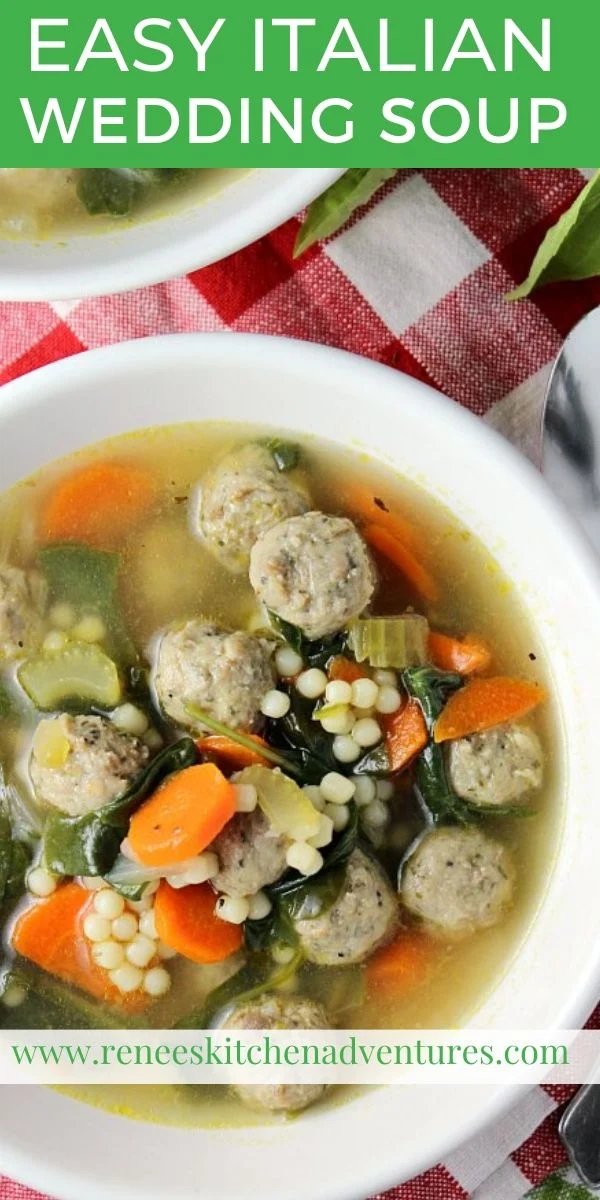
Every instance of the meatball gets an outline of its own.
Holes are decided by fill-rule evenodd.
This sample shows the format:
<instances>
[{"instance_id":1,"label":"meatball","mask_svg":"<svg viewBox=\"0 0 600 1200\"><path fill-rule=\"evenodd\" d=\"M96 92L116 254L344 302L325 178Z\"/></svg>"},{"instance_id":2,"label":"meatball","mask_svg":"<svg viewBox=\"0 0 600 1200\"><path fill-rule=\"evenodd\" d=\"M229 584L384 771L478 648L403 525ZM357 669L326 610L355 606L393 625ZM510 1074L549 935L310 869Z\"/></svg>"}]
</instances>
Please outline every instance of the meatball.
<instances>
[{"instance_id":1,"label":"meatball","mask_svg":"<svg viewBox=\"0 0 600 1200\"><path fill-rule=\"evenodd\" d=\"M305 512L308 506L305 495L288 475L278 469L268 449L258 444L249 444L226 456L203 480L199 509L199 527L207 546L231 571L242 571L247 569L251 549L258 537L282 520Z\"/></svg>"},{"instance_id":2,"label":"meatball","mask_svg":"<svg viewBox=\"0 0 600 1200\"><path fill-rule=\"evenodd\" d=\"M80 816L98 809L124 793L149 759L149 750L138 738L122 733L105 717L62 715L44 720L39 725L34 738L30 763L30 777L38 800L74 817ZM57 765L48 765L49 751Z\"/></svg>"},{"instance_id":3,"label":"meatball","mask_svg":"<svg viewBox=\"0 0 600 1200\"><path fill-rule=\"evenodd\" d=\"M355 850L348 860L345 881L340 895L332 907L321 916L299 920L294 924L307 960L321 966L354 964L364 961L375 949L391 940L397 928L399 915L396 895L379 865L360 850Z\"/></svg>"},{"instance_id":4,"label":"meatball","mask_svg":"<svg viewBox=\"0 0 600 1200\"><path fill-rule=\"evenodd\" d=\"M524 725L510 724L500 726L451 742L448 749L448 763L450 779L455 792L462 798L476 805L490 806L517 803L529 792L541 787L543 771L543 752L539 739L533 730Z\"/></svg>"},{"instance_id":5,"label":"meatball","mask_svg":"<svg viewBox=\"0 0 600 1200\"><path fill-rule=\"evenodd\" d=\"M217 891L240 896L252 895L279 878L286 869L286 852L290 841L278 834L262 811L258 808L251 812L236 814L227 824L211 846L219 859L220 871L211 881Z\"/></svg>"},{"instance_id":6,"label":"meatball","mask_svg":"<svg viewBox=\"0 0 600 1200\"><path fill-rule=\"evenodd\" d=\"M300 996L264 995L258 998L239 1005L222 1025L223 1029L252 1030L287 1029L327 1029L331 1027L325 1012L322 1007L311 1000ZM243 1102L253 1108L272 1111L297 1111L305 1108L319 1099L325 1090L325 1084L296 1083L288 1084L275 1083L271 1084L245 1084L233 1085L233 1090Z\"/></svg>"},{"instance_id":7,"label":"meatball","mask_svg":"<svg viewBox=\"0 0 600 1200\"><path fill-rule=\"evenodd\" d=\"M0 661L12 661L36 650L42 638L43 628L42 618L46 599L46 590L42 577L35 572L27 573L19 568L11 566L0 567Z\"/></svg>"},{"instance_id":8,"label":"meatball","mask_svg":"<svg viewBox=\"0 0 600 1200\"><path fill-rule=\"evenodd\" d=\"M282 619L300 628L310 640L336 633L362 612L371 599L375 582L373 569L366 547L351 520L313 512L279 523L260 537L253 548L250 560L250 581L258 598Z\"/></svg>"},{"instance_id":9,"label":"meatball","mask_svg":"<svg viewBox=\"0 0 600 1200\"><path fill-rule=\"evenodd\" d=\"M406 863L401 877L401 898L406 908L431 926L434 931L452 936L463 935L495 924L511 901L515 879L515 869L509 850L500 842L473 828L444 827L426 834Z\"/></svg>"},{"instance_id":10,"label":"meatball","mask_svg":"<svg viewBox=\"0 0 600 1200\"><path fill-rule=\"evenodd\" d=\"M182 628L169 631L163 636L159 648L154 680L158 699L165 713L181 726L194 728L198 723L188 714L187 705L195 705L203 709L216 720L233 728L250 729L259 717L261 699L274 686L275 676L272 660L273 646L268 641L243 632L232 632L224 630L214 623L201 620L190 620Z\"/></svg>"}]
</instances>

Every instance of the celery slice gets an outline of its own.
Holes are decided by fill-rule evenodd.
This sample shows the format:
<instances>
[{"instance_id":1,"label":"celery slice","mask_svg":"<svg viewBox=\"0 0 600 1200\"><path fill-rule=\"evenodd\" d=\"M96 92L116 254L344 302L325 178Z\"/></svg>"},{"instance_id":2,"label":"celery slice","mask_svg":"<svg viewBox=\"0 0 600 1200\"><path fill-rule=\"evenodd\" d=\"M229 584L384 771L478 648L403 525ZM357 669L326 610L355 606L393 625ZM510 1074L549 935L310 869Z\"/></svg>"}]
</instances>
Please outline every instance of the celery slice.
<instances>
[{"instance_id":1,"label":"celery slice","mask_svg":"<svg viewBox=\"0 0 600 1200\"><path fill-rule=\"evenodd\" d=\"M80 642L71 642L59 653L41 655L25 661L18 670L18 679L21 686L37 708L43 711L53 711L70 701L84 702L106 708L114 708L121 700L121 688L119 676L115 663L95 644Z\"/></svg>"},{"instance_id":2,"label":"celery slice","mask_svg":"<svg viewBox=\"0 0 600 1200\"><path fill-rule=\"evenodd\" d=\"M354 621L349 628L348 644L357 662L368 661L374 668L395 668L401 670L409 667L424 665L428 660L428 641L429 625L425 617L412 613L407 613L399 616L372 618Z\"/></svg>"},{"instance_id":3,"label":"celery slice","mask_svg":"<svg viewBox=\"0 0 600 1200\"><path fill-rule=\"evenodd\" d=\"M257 790L259 806L277 832L294 840L305 840L316 835L320 824L320 815L305 792L292 780L277 769L271 769L257 764L243 769L236 782L252 784Z\"/></svg>"}]
</instances>

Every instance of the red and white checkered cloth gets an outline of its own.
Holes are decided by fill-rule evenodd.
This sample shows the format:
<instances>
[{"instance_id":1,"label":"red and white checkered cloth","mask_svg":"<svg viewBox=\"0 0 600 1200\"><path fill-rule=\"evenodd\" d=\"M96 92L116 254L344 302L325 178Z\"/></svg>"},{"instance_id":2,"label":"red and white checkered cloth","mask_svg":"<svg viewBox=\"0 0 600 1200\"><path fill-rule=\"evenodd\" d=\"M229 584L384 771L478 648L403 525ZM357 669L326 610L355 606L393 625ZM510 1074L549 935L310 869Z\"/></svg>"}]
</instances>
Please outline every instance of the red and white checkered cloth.
<instances>
[{"instance_id":1,"label":"red and white checkered cloth","mask_svg":"<svg viewBox=\"0 0 600 1200\"><path fill-rule=\"evenodd\" d=\"M0 384L63 356L125 339L167 332L233 330L285 335L334 345L372 358L426 381L482 416L495 406L495 423L519 422L519 415L542 384L546 370L575 322L600 301L600 281L545 288L531 300L509 305L502 296L524 277L542 236L579 192L584 179L578 170L437 170L399 173L339 235L294 262L291 254L299 222L297 218L229 259L183 278L133 293L71 302L0 304ZM556 1130L559 1107L569 1092L537 1088L503 1120L425 1174L386 1193L386 1200L516 1200L566 1161ZM39 1195L7 1179L0 1179L0 1200L40 1200Z\"/></svg>"}]
</instances>

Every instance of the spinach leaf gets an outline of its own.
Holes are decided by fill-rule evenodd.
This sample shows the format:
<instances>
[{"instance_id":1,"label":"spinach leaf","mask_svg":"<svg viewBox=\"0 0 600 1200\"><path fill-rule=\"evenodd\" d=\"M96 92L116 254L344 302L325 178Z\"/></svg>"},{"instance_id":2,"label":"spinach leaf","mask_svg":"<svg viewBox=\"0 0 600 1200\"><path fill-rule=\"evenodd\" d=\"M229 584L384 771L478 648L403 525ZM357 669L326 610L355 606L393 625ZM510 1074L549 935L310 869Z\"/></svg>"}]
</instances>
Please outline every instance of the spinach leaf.
<instances>
[{"instance_id":1,"label":"spinach leaf","mask_svg":"<svg viewBox=\"0 0 600 1200\"><path fill-rule=\"evenodd\" d=\"M254 999L280 986L295 973L302 960L299 951L287 964L275 967L269 954L256 953L233 975L208 995L200 1007L188 1014L177 1023L175 1028L190 1029L203 1029L220 1025L233 1007Z\"/></svg>"},{"instance_id":2,"label":"spinach leaf","mask_svg":"<svg viewBox=\"0 0 600 1200\"><path fill-rule=\"evenodd\" d=\"M109 636L109 649L122 663L130 665L138 662L138 655L126 629L119 600L118 590L120 562L117 554L74 543L45 547L38 554L38 564L47 579L51 603L67 601L76 608L96 612L102 619L107 628Z\"/></svg>"},{"instance_id":3,"label":"spinach leaf","mask_svg":"<svg viewBox=\"0 0 600 1200\"><path fill-rule=\"evenodd\" d=\"M264 443L266 448L270 453L277 467L280 472L287 472L296 468L299 464L301 453L300 448L298 444L274 437Z\"/></svg>"},{"instance_id":4,"label":"spinach leaf","mask_svg":"<svg viewBox=\"0 0 600 1200\"><path fill-rule=\"evenodd\" d=\"M309 206L304 222L298 234L294 250L294 257L299 256L318 240L331 236L343 226L356 209L366 204L383 183L396 173L396 168L376 169L364 169L356 168L349 170Z\"/></svg>"},{"instance_id":5,"label":"spinach leaf","mask_svg":"<svg viewBox=\"0 0 600 1200\"><path fill-rule=\"evenodd\" d=\"M357 845L358 835L358 808L352 803L350 819L347 826L335 839L324 853L324 865L318 873L308 878L290 869L277 881L266 889L272 904L272 909L266 917L259 920L248 920L245 924L245 948L251 952L263 952L269 950L276 942L296 947L298 942L294 921L301 919L310 919L320 916L335 904L344 885L347 860Z\"/></svg>"},{"instance_id":6,"label":"spinach leaf","mask_svg":"<svg viewBox=\"0 0 600 1200\"><path fill-rule=\"evenodd\" d=\"M32 860L32 850L29 844L21 840L13 839L11 860L9 873L5 885L3 899L3 910L5 914L23 895L25 890L25 879Z\"/></svg>"},{"instance_id":7,"label":"spinach leaf","mask_svg":"<svg viewBox=\"0 0 600 1200\"><path fill-rule=\"evenodd\" d=\"M324 869L316 876L304 881L297 886L293 886L296 881L290 880L287 890L279 892L280 905L292 921L317 918L327 912L334 906L340 895L345 881L346 869L344 863L329 869Z\"/></svg>"},{"instance_id":8,"label":"spinach leaf","mask_svg":"<svg viewBox=\"0 0 600 1200\"><path fill-rule=\"evenodd\" d=\"M31 861L31 849L28 844L14 836L7 799L2 785L2 795L0 799L0 917L5 920L14 904L20 899L25 889L25 877Z\"/></svg>"},{"instance_id":9,"label":"spinach leaf","mask_svg":"<svg viewBox=\"0 0 600 1200\"><path fill-rule=\"evenodd\" d=\"M453 791L448 780L444 753L442 747L430 741L418 757L416 767L416 785L420 796L434 823L445 822L468 824L473 820L473 813L467 804Z\"/></svg>"},{"instance_id":10,"label":"spinach leaf","mask_svg":"<svg viewBox=\"0 0 600 1200\"><path fill-rule=\"evenodd\" d=\"M458 675L428 667L409 668L401 674L402 681L407 692L418 701L423 712L430 737L428 744L417 758L416 769L416 785L421 800L434 823L449 822L468 824L487 817L530 816L533 810L517 805L476 805L462 799L454 791L448 779L445 756L443 747L432 740L433 728L450 694L463 684L463 679Z\"/></svg>"},{"instance_id":11,"label":"spinach leaf","mask_svg":"<svg viewBox=\"0 0 600 1200\"><path fill-rule=\"evenodd\" d=\"M246 950L251 953L258 953L270 950L275 943L296 947L298 940L295 930L286 912L274 897L272 910L265 918L246 921L244 927L244 941Z\"/></svg>"},{"instance_id":12,"label":"spinach leaf","mask_svg":"<svg viewBox=\"0 0 600 1200\"><path fill-rule=\"evenodd\" d=\"M114 863L121 842L126 835L130 816L166 776L194 764L197 760L196 746L191 738L185 737L165 749L152 760L125 793L96 811L75 818L54 812L47 819L42 838L42 858L47 869L61 875L105 875Z\"/></svg>"},{"instance_id":13,"label":"spinach leaf","mask_svg":"<svg viewBox=\"0 0 600 1200\"><path fill-rule=\"evenodd\" d=\"M289 691L290 701L290 708L284 717L267 722L267 739L270 745L284 751L285 758L295 766L301 775L303 783L319 783L325 774L331 771L349 770L340 764L333 754L333 742L331 736L324 732L320 723L312 718L314 702L303 697L294 687Z\"/></svg>"},{"instance_id":14,"label":"spinach leaf","mask_svg":"<svg viewBox=\"0 0 600 1200\"><path fill-rule=\"evenodd\" d=\"M8 687L4 681L0 680L0 719L8 720L16 715L15 706L13 699Z\"/></svg>"},{"instance_id":15,"label":"spinach leaf","mask_svg":"<svg viewBox=\"0 0 600 1200\"><path fill-rule=\"evenodd\" d=\"M82 169L79 174L77 186L77 195L89 215L108 214L112 216L125 216L131 212L139 196L140 185L130 172L100 168L94 169Z\"/></svg>"},{"instance_id":16,"label":"spinach leaf","mask_svg":"<svg viewBox=\"0 0 600 1200\"><path fill-rule=\"evenodd\" d=\"M3 989L13 983L25 989L27 998L16 1008L8 1009L0 1004L0 1028L33 1028L99 1029L144 1028L148 1024L139 1014L133 1022L122 1010L112 1010L92 1000L77 989L63 984L57 979L26 960L18 958L4 978Z\"/></svg>"},{"instance_id":17,"label":"spinach leaf","mask_svg":"<svg viewBox=\"0 0 600 1200\"><path fill-rule=\"evenodd\" d=\"M350 817L345 829L338 834L327 849L323 850L324 863L318 873L308 877L290 869L277 881L266 889L270 898L283 902L285 915L292 919L298 918L301 909L304 915L316 916L325 911L335 903L343 885L347 860L356 848L358 837L358 808L353 802L350 806Z\"/></svg>"},{"instance_id":18,"label":"spinach leaf","mask_svg":"<svg viewBox=\"0 0 600 1200\"><path fill-rule=\"evenodd\" d=\"M12 827L10 818L5 801L0 802L0 904L3 900L8 880L10 876L12 860Z\"/></svg>"},{"instance_id":19,"label":"spinach leaf","mask_svg":"<svg viewBox=\"0 0 600 1200\"><path fill-rule=\"evenodd\" d=\"M423 713L429 735L429 743L417 758L416 769L416 786L422 802L433 822L454 822L464 824L470 823L474 818L469 806L455 794L448 780L443 747L433 741L433 729L449 695L463 685L463 680L459 675L427 667L414 667L402 672L401 679L407 693L418 701Z\"/></svg>"},{"instance_id":20,"label":"spinach leaf","mask_svg":"<svg viewBox=\"0 0 600 1200\"><path fill-rule=\"evenodd\" d=\"M344 652L347 640L345 631L320 639L311 640L305 637L299 628L284 620L269 610L268 614L271 625L302 657L306 666L324 668L331 658Z\"/></svg>"},{"instance_id":21,"label":"spinach leaf","mask_svg":"<svg viewBox=\"0 0 600 1200\"><path fill-rule=\"evenodd\" d=\"M408 668L401 673L401 679L407 693L418 701L421 707L429 733L433 733L433 727L451 693L455 691L463 685L464 681L460 675L443 671L427 666Z\"/></svg>"},{"instance_id":22,"label":"spinach leaf","mask_svg":"<svg viewBox=\"0 0 600 1200\"><path fill-rule=\"evenodd\" d=\"M551 282L589 278L600 274L600 172L599 170L583 189L571 206L547 233L535 257L527 279L507 296L507 300L518 300L526 297L536 288Z\"/></svg>"},{"instance_id":23,"label":"spinach leaf","mask_svg":"<svg viewBox=\"0 0 600 1200\"><path fill-rule=\"evenodd\" d=\"M351 766L353 775L368 775L380 779L387 779L390 775L390 763L387 749L384 740L371 749L367 750L363 756Z\"/></svg>"},{"instance_id":24,"label":"spinach leaf","mask_svg":"<svg viewBox=\"0 0 600 1200\"><path fill-rule=\"evenodd\" d=\"M144 192L154 187L163 186L179 178L185 173L185 169L175 168L151 169L117 169L94 168L80 170L78 174L77 195L89 215L108 214L112 216L126 216L132 212L140 200Z\"/></svg>"}]
</instances>

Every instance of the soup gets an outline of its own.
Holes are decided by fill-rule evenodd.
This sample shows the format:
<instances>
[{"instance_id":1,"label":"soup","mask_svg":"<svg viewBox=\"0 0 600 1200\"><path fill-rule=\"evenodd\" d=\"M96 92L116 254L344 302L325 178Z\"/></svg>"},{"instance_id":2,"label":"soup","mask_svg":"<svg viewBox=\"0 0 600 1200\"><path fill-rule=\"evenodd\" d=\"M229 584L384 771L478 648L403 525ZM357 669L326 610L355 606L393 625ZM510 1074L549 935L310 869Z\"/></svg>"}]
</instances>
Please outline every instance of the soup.
<instances>
[{"instance_id":1,"label":"soup","mask_svg":"<svg viewBox=\"0 0 600 1200\"><path fill-rule=\"evenodd\" d=\"M157 217L217 191L242 172L232 170L200 169L113 170L103 169L0 169L0 238L42 239L72 233L104 232L125 221L133 222Z\"/></svg>"},{"instance_id":2,"label":"soup","mask_svg":"<svg viewBox=\"0 0 600 1200\"><path fill-rule=\"evenodd\" d=\"M428 494L361 455L300 435L292 443L263 428L204 423L148 430L111 440L54 464L7 492L0 500L0 747L4 776L1 817L4 944L0 1017L5 1027L86 1027L140 1020L155 1027L447 1027L462 1022L508 967L539 902L554 853L559 775L552 710L540 648L514 590L481 544ZM147 1118L184 1124L265 1119L322 1100L321 1087L214 1089L88 1089L80 1095Z\"/></svg>"}]
</instances>

